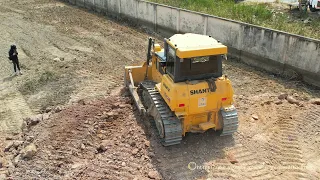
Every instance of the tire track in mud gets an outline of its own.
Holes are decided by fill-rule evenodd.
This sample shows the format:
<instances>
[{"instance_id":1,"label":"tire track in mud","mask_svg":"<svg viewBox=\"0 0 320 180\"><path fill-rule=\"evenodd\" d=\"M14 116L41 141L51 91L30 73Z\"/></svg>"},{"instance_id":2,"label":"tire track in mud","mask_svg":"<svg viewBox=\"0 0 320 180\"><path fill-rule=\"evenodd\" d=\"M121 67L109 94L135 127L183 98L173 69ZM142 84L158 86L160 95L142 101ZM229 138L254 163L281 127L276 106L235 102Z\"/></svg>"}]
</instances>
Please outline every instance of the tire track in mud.
<instances>
[{"instance_id":1,"label":"tire track in mud","mask_svg":"<svg viewBox=\"0 0 320 180\"><path fill-rule=\"evenodd\" d=\"M223 162L223 161L221 162L215 162L212 166L212 170L209 171L209 176L207 177L214 179L236 179L235 173L236 174L234 169L233 168L231 163L227 161Z\"/></svg>"},{"instance_id":2,"label":"tire track in mud","mask_svg":"<svg viewBox=\"0 0 320 180\"><path fill-rule=\"evenodd\" d=\"M14 90L10 90L13 92L6 92L9 90L4 90L6 91L0 93L0 108L1 106L0 115L0 132L11 133L15 133L20 132L22 125L24 116L25 117L32 116L32 112L25 100L23 96L18 92L14 92Z\"/></svg>"},{"instance_id":3,"label":"tire track in mud","mask_svg":"<svg viewBox=\"0 0 320 180\"><path fill-rule=\"evenodd\" d=\"M227 153L232 154L234 158L239 162L233 165L229 163L229 167L234 170L228 172L230 177L230 173L232 174L236 173L237 174L237 178L233 178L236 179L240 177L247 179L259 179L263 180L272 179L274 178L265 164L263 160L258 157L256 152L251 151L246 147L241 144L239 144L234 147L230 148Z\"/></svg>"},{"instance_id":4,"label":"tire track in mud","mask_svg":"<svg viewBox=\"0 0 320 180\"><path fill-rule=\"evenodd\" d=\"M270 137L269 143L271 148L275 154L273 157L278 166L277 170L279 174L277 177L281 179L286 178L286 179L293 178L307 178L308 176L305 170L306 163L303 157L303 155L299 140L300 136L299 128L301 125L301 118L296 118L299 117L289 112L295 112L292 106L288 104L287 106L282 106L278 109L277 122L279 128L277 132Z\"/></svg>"},{"instance_id":5,"label":"tire track in mud","mask_svg":"<svg viewBox=\"0 0 320 180\"><path fill-rule=\"evenodd\" d=\"M306 168L307 173L308 171L308 179L320 179L320 159L319 157L320 153L319 149L320 149L319 137L320 131L320 111L319 107L314 109L312 107L309 111L298 117L301 122L299 131L299 135L306 138L304 140L305 146L302 147L303 157L305 157L307 161ZM317 146L316 147L312 149L313 146Z\"/></svg>"},{"instance_id":6,"label":"tire track in mud","mask_svg":"<svg viewBox=\"0 0 320 180\"><path fill-rule=\"evenodd\" d=\"M71 97L69 102L75 102L84 98L92 98L106 95L106 94L111 92L111 90L118 86L122 85L124 83L119 82L115 77L111 76L104 77L102 78L96 77L92 79L91 77L89 81L85 76L84 78L84 72L82 75L84 80L82 81L77 89L77 92L73 93L73 95Z\"/></svg>"}]
</instances>

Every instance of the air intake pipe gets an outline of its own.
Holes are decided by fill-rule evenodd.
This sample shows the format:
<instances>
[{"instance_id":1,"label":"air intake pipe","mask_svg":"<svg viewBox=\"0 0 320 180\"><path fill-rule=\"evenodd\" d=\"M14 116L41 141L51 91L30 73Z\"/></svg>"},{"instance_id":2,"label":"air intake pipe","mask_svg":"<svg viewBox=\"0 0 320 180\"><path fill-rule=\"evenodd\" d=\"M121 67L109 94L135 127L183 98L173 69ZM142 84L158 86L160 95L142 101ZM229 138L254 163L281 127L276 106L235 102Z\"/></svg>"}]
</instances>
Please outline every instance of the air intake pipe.
<instances>
[{"instance_id":1,"label":"air intake pipe","mask_svg":"<svg viewBox=\"0 0 320 180\"><path fill-rule=\"evenodd\" d=\"M147 64L145 76L145 80L147 80L148 76L148 68L150 61L152 57L151 53L151 49L153 44L153 39L150 37L149 36L148 45L147 60Z\"/></svg>"}]
</instances>

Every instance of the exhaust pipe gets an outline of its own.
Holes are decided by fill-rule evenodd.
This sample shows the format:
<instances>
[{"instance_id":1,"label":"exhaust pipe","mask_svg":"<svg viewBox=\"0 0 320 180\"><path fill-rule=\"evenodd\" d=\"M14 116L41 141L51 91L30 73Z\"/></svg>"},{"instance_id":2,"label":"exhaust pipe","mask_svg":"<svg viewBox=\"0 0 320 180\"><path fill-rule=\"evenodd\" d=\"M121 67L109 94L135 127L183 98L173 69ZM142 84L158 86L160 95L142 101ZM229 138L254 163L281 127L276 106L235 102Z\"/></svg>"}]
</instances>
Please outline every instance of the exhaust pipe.
<instances>
[{"instance_id":1,"label":"exhaust pipe","mask_svg":"<svg viewBox=\"0 0 320 180\"><path fill-rule=\"evenodd\" d=\"M145 76L145 80L147 80L148 76L148 68L150 61L152 57L151 53L152 43L153 45L153 40L150 36L148 43L148 47L147 58L147 64Z\"/></svg>"}]
</instances>

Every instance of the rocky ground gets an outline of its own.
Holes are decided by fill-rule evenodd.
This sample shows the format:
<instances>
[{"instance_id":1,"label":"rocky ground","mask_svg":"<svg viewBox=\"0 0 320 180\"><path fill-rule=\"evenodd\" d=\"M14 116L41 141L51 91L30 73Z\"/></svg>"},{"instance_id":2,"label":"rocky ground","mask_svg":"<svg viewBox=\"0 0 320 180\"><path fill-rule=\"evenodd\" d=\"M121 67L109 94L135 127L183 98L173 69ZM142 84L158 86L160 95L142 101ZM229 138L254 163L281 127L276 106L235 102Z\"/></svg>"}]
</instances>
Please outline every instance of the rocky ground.
<instances>
[{"instance_id":1,"label":"rocky ground","mask_svg":"<svg viewBox=\"0 0 320 180\"><path fill-rule=\"evenodd\" d=\"M257 70L234 60L224 62L224 71L232 81L235 91L235 104L238 110L240 123L239 131L230 137L219 137L213 130L202 134L187 134L180 145L169 147L160 146L153 123L139 116L126 92L123 88L123 65L138 64L145 59L147 39L150 35L160 41L157 35L148 33L137 27L128 26L125 22L117 21L53 0L0 0L0 119L0 179L221 179L320 179L320 125L319 89L305 85L293 77L280 77ZM12 65L7 61L7 51L11 43L16 43L24 74L20 76L12 76Z\"/></svg>"},{"instance_id":2,"label":"rocky ground","mask_svg":"<svg viewBox=\"0 0 320 180\"><path fill-rule=\"evenodd\" d=\"M24 133L12 137L13 140L8 140L5 149L7 155L3 165L10 168L6 175L15 179L31 179L38 177L45 179L60 179L64 178L83 179L99 179L102 177L105 179L141 179L146 178L161 179L152 162L152 155L150 142L147 138L140 120L137 123L130 98L119 95L116 96L110 96L102 100L92 101L80 101L65 108L56 108L42 115L38 115L25 119L26 123Z\"/></svg>"}]
</instances>

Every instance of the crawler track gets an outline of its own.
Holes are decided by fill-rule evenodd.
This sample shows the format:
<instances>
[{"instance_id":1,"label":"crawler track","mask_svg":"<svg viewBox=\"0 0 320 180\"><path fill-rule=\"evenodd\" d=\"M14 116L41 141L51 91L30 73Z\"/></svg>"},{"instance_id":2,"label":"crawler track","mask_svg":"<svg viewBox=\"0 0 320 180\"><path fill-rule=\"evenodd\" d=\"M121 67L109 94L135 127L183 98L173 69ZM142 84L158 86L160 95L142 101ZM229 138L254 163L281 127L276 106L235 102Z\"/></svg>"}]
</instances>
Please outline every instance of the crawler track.
<instances>
[{"instance_id":1,"label":"crawler track","mask_svg":"<svg viewBox=\"0 0 320 180\"><path fill-rule=\"evenodd\" d=\"M157 128L158 129L161 142L164 146L168 146L178 144L180 144L182 137L182 129L180 121L170 109L164 101L160 94L155 88L155 83L151 81L147 81L140 84L139 94L147 111L147 114L153 117Z\"/></svg>"},{"instance_id":2,"label":"crawler track","mask_svg":"<svg viewBox=\"0 0 320 180\"><path fill-rule=\"evenodd\" d=\"M222 108L221 112L223 124L223 129L221 134L219 135L222 136L231 135L235 132L237 132L239 123L238 120L238 115L236 109L230 110L231 111L227 111L223 109Z\"/></svg>"}]
</instances>

